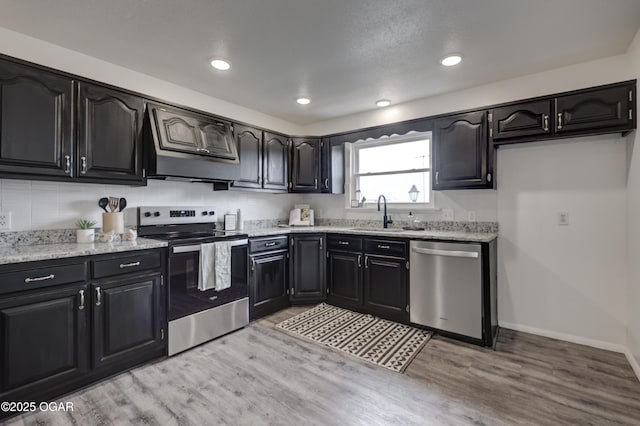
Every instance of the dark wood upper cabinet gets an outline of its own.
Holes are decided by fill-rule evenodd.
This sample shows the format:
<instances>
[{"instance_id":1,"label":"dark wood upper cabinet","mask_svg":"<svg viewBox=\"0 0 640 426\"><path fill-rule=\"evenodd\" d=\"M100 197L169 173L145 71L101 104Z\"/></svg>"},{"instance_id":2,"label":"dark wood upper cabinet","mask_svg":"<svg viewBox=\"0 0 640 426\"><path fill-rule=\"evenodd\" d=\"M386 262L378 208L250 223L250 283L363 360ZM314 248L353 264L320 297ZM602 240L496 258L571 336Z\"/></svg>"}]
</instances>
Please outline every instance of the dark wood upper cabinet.
<instances>
[{"instance_id":1,"label":"dark wood upper cabinet","mask_svg":"<svg viewBox=\"0 0 640 426\"><path fill-rule=\"evenodd\" d=\"M52 176L60 178L72 177L73 148L72 120L73 98L73 83L71 79L57 74L3 60L0 60L0 175L15 175Z\"/></svg>"},{"instance_id":2,"label":"dark wood upper cabinet","mask_svg":"<svg viewBox=\"0 0 640 426\"><path fill-rule=\"evenodd\" d=\"M79 86L78 113L78 148L76 164L77 176L81 178L134 181L143 182L142 161L142 151L143 145L142 136L144 113L144 102L142 98L100 86L81 82Z\"/></svg>"},{"instance_id":3,"label":"dark wood upper cabinet","mask_svg":"<svg viewBox=\"0 0 640 426\"><path fill-rule=\"evenodd\" d=\"M564 96L555 97L555 132L559 134L575 132L589 132L594 130L605 131L612 131L618 129L625 130L633 127L633 112L632 107L633 87L629 85L592 90Z\"/></svg>"},{"instance_id":4,"label":"dark wood upper cabinet","mask_svg":"<svg viewBox=\"0 0 640 426\"><path fill-rule=\"evenodd\" d=\"M443 117L435 121L433 143L432 186L434 190L477 188L492 188L492 171L489 163L490 158L488 146L487 115L486 110Z\"/></svg>"},{"instance_id":5,"label":"dark wood upper cabinet","mask_svg":"<svg viewBox=\"0 0 640 426\"><path fill-rule=\"evenodd\" d=\"M492 137L494 145L501 143L509 143L510 140L518 138L547 135L552 132L551 103L549 100L541 100L497 108L491 111L491 115Z\"/></svg>"},{"instance_id":6,"label":"dark wood upper cabinet","mask_svg":"<svg viewBox=\"0 0 640 426\"><path fill-rule=\"evenodd\" d=\"M52 290L24 293L19 295L0 299L0 345L3 349L0 353L0 400L6 401L5 395L11 393L13 400L22 400L41 391L80 377L88 370L88 331L87 327L88 305L87 286L83 283L58 287Z\"/></svg>"},{"instance_id":7,"label":"dark wood upper cabinet","mask_svg":"<svg viewBox=\"0 0 640 426\"><path fill-rule=\"evenodd\" d=\"M150 113L154 136L158 140L160 149L205 156L214 157L219 160L238 164L238 154L235 140L233 136L233 127L230 122L219 120L214 117L192 111L170 107L165 105L149 104Z\"/></svg>"},{"instance_id":8,"label":"dark wood upper cabinet","mask_svg":"<svg viewBox=\"0 0 640 426\"><path fill-rule=\"evenodd\" d=\"M161 298L161 274L153 274L144 276L119 278L92 284L91 289L91 298L93 317L93 343L93 368L115 363L124 358L147 352L163 345Z\"/></svg>"},{"instance_id":9,"label":"dark wood upper cabinet","mask_svg":"<svg viewBox=\"0 0 640 426\"><path fill-rule=\"evenodd\" d=\"M288 188L288 150L287 137L280 135L267 132L264 132L263 153L263 188L266 189L286 192Z\"/></svg>"},{"instance_id":10,"label":"dark wood upper cabinet","mask_svg":"<svg viewBox=\"0 0 640 426\"><path fill-rule=\"evenodd\" d=\"M291 181L290 192L320 192L321 166L320 162L321 158L321 143L320 139L312 138L293 138L291 141Z\"/></svg>"},{"instance_id":11,"label":"dark wood upper cabinet","mask_svg":"<svg viewBox=\"0 0 640 426\"><path fill-rule=\"evenodd\" d=\"M325 284L325 276L324 235L318 234L307 234L291 237L290 251L291 255L291 270L290 274L291 280L291 290L290 294L292 302L318 302L324 300L326 295Z\"/></svg>"},{"instance_id":12,"label":"dark wood upper cabinet","mask_svg":"<svg viewBox=\"0 0 640 426\"><path fill-rule=\"evenodd\" d=\"M236 180L232 183L233 187L256 189L262 188L263 163L262 158L262 131L250 127L239 125L235 125L235 136L238 148L238 152L240 164L240 178Z\"/></svg>"}]
</instances>

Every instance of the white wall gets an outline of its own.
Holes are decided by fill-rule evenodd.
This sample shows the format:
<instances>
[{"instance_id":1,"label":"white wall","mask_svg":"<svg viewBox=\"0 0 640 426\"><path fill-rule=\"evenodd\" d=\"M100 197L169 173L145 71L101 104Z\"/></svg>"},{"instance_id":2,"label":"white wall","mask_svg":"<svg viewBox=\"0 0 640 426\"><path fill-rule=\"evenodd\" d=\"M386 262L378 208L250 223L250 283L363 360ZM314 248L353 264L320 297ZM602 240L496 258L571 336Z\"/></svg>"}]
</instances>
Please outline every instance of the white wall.
<instances>
[{"instance_id":1,"label":"white wall","mask_svg":"<svg viewBox=\"0 0 640 426\"><path fill-rule=\"evenodd\" d=\"M101 226L101 210L97 204L99 198L106 196L126 197L129 207L144 205L163 205L202 204L215 206L220 222L225 213L235 213L238 208L242 209L243 220L272 219L286 219L293 204L301 202L303 196L292 194L270 194L235 191L213 191L212 184L176 182L149 180L147 187L134 187L110 185L10 180L0 180L0 211L12 213L12 231L19 231L37 229L56 229L75 228L75 221L79 218L95 220Z\"/></svg>"},{"instance_id":2,"label":"white wall","mask_svg":"<svg viewBox=\"0 0 640 426\"><path fill-rule=\"evenodd\" d=\"M226 117L287 134L302 134L299 126L254 110L212 97L99 59L0 27L0 53L113 85L178 104L184 105Z\"/></svg>"},{"instance_id":3,"label":"white wall","mask_svg":"<svg viewBox=\"0 0 640 426\"><path fill-rule=\"evenodd\" d=\"M498 148L498 218L500 229L498 275L499 322L503 326L621 351L625 342L626 319L626 141L618 135L603 136L533 143ZM558 212L569 212L569 226L558 226Z\"/></svg>"},{"instance_id":4,"label":"white wall","mask_svg":"<svg viewBox=\"0 0 640 426\"><path fill-rule=\"evenodd\" d=\"M628 322L627 345L631 354L632 363L636 369L636 373L640 378L640 132L637 130L628 136L628 159L627 200L627 246L629 282L628 295ZM629 58L633 66L636 78L640 79L640 30L636 36L629 50ZM636 95L636 112L639 105Z\"/></svg>"}]
</instances>

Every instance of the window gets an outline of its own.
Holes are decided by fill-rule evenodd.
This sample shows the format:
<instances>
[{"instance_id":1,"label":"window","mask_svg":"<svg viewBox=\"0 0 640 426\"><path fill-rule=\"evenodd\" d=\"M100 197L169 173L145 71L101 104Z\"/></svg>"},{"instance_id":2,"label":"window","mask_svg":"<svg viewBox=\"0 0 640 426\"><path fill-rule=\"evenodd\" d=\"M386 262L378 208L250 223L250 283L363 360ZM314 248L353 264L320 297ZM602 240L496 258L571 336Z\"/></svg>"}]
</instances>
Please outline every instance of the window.
<instances>
[{"instance_id":1,"label":"window","mask_svg":"<svg viewBox=\"0 0 640 426\"><path fill-rule=\"evenodd\" d=\"M370 207L377 202L379 194L384 194L389 205L402 208L432 208L432 200L430 176L430 163L431 133L415 133L410 135L390 137L373 141L362 141L354 143L351 148L350 193L350 206L352 200L366 198L364 207ZM415 202L410 198L412 189L418 190Z\"/></svg>"}]
</instances>

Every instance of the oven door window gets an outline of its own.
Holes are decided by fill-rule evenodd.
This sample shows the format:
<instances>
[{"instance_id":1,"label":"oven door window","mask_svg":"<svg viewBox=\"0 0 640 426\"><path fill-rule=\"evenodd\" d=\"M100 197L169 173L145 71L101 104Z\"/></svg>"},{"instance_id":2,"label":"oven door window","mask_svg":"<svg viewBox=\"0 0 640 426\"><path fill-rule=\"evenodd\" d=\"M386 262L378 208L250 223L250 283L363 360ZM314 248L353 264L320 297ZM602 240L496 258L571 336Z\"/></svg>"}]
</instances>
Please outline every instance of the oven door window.
<instances>
[{"instance_id":1,"label":"oven door window","mask_svg":"<svg viewBox=\"0 0 640 426\"><path fill-rule=\"evenodd\" d=\"M248 290L247 279L248 275L247 266L247 246L232 247L231 266L231 287L221 291L210 290L202 291L198 290L199 270L199 252L194 252L171 254L169 261L169 321L183 317L237 300L248 297Z\"/></svg>"}]
</instances>

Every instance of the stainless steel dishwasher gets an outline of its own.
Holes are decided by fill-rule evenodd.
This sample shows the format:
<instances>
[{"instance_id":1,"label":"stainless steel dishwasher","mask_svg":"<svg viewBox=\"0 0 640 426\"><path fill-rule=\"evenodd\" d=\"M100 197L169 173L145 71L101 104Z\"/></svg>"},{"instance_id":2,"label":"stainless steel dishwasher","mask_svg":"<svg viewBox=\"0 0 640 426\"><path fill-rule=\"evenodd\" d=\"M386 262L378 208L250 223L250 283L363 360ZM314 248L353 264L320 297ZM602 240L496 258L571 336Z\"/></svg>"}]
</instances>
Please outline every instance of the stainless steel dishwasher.
<instances>
[{"instance_id":1,"label":"stainless steel dishwasher","mask_svg":"<svg viewBox=\"0 0 640 426\"><path fill-rule=\"evenodd\" d=\"M419 241L410 241L410 322L478 339L483 339L483 289L482 248L480 244Z\"/></svg>"}]
</instances>

